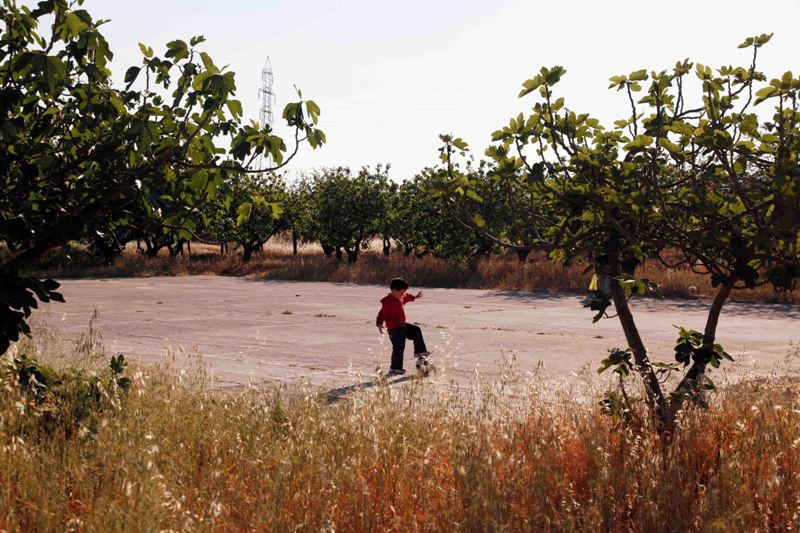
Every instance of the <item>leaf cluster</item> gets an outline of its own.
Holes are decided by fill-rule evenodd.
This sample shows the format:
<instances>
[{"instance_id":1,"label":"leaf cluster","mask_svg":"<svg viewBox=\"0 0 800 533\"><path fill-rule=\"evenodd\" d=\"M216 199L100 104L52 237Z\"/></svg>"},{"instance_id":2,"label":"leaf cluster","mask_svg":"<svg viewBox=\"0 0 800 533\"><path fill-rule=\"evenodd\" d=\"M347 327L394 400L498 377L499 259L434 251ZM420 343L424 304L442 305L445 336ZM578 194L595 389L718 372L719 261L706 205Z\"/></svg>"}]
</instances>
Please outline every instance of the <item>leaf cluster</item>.
<instances>
[{"instance_id":1,"label":"leaf cluster","mask_svg":"<svg viewBox=\"0 0 800 533\"><path fill-rule=\"evenodd\" d=\"M72 368L59 370L23 355L4 358L0 371L0 382L18 387L24 401L24 407L31 416L27 418L35 423L28 429L34 432L34 436L56 432L72 435L80 429L95 431L101 415L113 411L115 406L130 388L131 380L126 374L127 360L120 354L112 357L107 367L99 373L90 373Z\"/></svg>"},{"instance_id":2,"label":"leaf cluster","mask_svg":"<svg viewBox=\"0 0 800 533\"><path fill-rule=\"evenodd\" d=\"M363 167L356 173L345 167L331 168L318 171L309 177L305 188L307 192L306 203L305 237L310 240L318 241L336 250L345 250L351 263L356 261L360 250L367 248L370 238L381 230L389 206L389 194L391 190L388 166L377 165L375 168Z\"/></svg>"}]
</instances>

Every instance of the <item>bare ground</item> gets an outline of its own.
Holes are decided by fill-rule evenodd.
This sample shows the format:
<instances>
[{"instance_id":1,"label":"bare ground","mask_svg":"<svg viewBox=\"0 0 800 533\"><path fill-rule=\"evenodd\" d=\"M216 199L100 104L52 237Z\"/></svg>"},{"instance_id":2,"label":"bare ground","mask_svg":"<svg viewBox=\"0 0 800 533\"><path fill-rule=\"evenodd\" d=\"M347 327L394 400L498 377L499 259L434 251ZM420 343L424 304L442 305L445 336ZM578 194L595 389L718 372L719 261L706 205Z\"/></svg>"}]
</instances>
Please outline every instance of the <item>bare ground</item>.
<instances>
[{"instance_id":1,"label":"bare ground","mask_svg":"<svg viewBox=\"0 0 800 533\"><path fill-rule=\"evenodd\" d=\"M67 303L44 305L37 315L44 327L63 329L69 336L86 333L93 312L99 313L95 325L109 349L146 363L160 359L168 348L179 351L179 363L192 352L200 355L212 372L217 386L236 386L250 382L307 382L317 385L355 384L357 374L374 374L376 367L388 368L390 342L379 335L374 323L380 300L387 292L384 287L327 283L272 281L212 276L68 280L61 285ZM541 366L554 375L569 375L589 365L593 370L609 348L626 346L616 318L591 324L591 312L581 307L579 296L539 293L457 289L424 289L424 298L405 307L408 321L419 323L444 375L458 383L468 381L476 369L490 378L499 372L498 361L504 354L514 353L522 371L531 371ZM791 305L730 303L726 306L719 324L718 340L738 361L727 369L734 374L796 371L800 364L796 356L800 335L800 307ZM670 361L677 333L672 324L702 330L709 303L703 300L649 300L633 302L633 312L650 351L656 360ZM411 346L407 347L406 368L413 369Z\"/></svg>"}]
</instances>

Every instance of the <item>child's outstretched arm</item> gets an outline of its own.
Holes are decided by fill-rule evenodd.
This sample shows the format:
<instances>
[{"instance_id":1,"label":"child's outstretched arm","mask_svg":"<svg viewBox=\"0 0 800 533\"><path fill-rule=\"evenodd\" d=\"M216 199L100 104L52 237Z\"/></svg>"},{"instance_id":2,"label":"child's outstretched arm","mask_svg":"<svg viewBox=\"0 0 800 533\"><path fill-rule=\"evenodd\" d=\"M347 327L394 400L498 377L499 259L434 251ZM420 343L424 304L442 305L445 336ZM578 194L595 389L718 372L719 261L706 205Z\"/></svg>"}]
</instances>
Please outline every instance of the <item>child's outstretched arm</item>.
<instances>
[{"instance_id":1,"label":"child's outstretched arm","mask_svg":"<svg viewBox=\"0 0 800 533\"><path fill-rule=\"evenodd\" d=\"M419 291L416 296L411 294L404 294L402 298L402 300L403 304L404 304L415 301L418 298L422 297L423 294L422 291Z\"/></svg>"}]
</instances>

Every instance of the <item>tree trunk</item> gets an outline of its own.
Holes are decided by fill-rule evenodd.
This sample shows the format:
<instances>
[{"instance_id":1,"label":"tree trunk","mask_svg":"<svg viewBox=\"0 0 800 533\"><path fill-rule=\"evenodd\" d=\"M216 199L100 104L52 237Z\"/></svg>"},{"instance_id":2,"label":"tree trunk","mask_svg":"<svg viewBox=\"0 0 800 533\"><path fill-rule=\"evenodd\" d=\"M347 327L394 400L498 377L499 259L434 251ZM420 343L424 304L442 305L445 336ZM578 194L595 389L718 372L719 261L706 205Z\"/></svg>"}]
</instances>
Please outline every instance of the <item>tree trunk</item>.
<instances>
[{"instance_id":1,"label":"tree trunk","mask_svg":"<svg viewBox=\"0 0 800 533\"><path fill-rule=\"evenodd\" d=\"M385 236L384 235L383 242L383 254L387 256L390 255L391 247L391 242L389 238Z\"/></svg>"},{"instance_id":2,"label":"tree trunk","mask_svg":"<svg viewBox=\"0 0 800 533\"><path fill-rule=\"evenodd\" d=\"M636 366L644 382L648 406L651 412L663 427L667 422L667 416L665 400L659 381L649 360L645 346L641 338L631 312L623 289L618 280L622 273L619 253L610 253L609 258L609 272L612 298L617 314L628 344L633 353Z\"/></svg>"},{"instance_id":3,"label":"tree trunk","mask_svg":"<svg viewBox=\"0 0 800 533\"><path fill-rule=\"evenodd\" d=\"M531 248L517 248L516 251L520 263L525 263L531 251Z\"/></svg>"},{"instance_id":4,"label":"tree trunk","mask_svg":"<svg viewBox=\"0 0 800 533\"><path fill-rule=\"evenodd\" d=\"M343 257L343 253L341 248L337 247L336 250L335 254L336 258L339 262L341 262Z\"/></svg>"},{"instance_id":5,"label":"tree trunk","mask_svg":"<svg viewBox=\"0 0 800 533\"><path fill-rule=\"evenodd\" d=\"M298 255L298 238L295 230L292 230L292 239L293 255L296 256Z\"/></svg>"},{"instance_id":6,"label":"tree trunk","mask_svg":"<svg viewBox=\"0 0 800 533\"><path fill-rule=\"evenodd\" d=\"M359 250L357 247L352 250L347 250L348 259L348 263L351 264L355 264L358 259L359 254Z\"/></svg>"},{"instance_id":7,"label":"tree trunk","mask_svg":"<svg viewBox=\"0 0 800 533\"><path fill-rule=\"evenodd\" d=\"M242 262L245 263L249 262L251 260L254 249L255 248L248 245L243 245L243 251Z\"/></svg>"},{"instance_id":8,"label":"tree trunk","mask_svg":"<svg viewBox=\"0 0 800 533\"><path fill-rule=\"evenodd\" d=\"M145 255L149 257L154 257L157 255L160 248L156 246L155 240L152 241L148 238L144 238L143 240L145 244Z\"/></svg>"},{"instance_id":9,"label":"tree trunk","mask_svg":"<svg viewBox=\"0 0 800 533\"><path fill-rule=\"evenodd\" d=\"M334 247L327 244L323 242L320 242L321 246L326 257L329 257L334 253L335 249Z\"/></svg>"},{"instance_id":10,"label":"tree trunk","mask_svg":"<svg viewBox=\"0 0 800 533\"><path fill-rule=\"evenodd\" d=\"M99 251L101 256L102 256L104 265L109 266L113 265L115 259L121 252L118 246L110 245L99 236L93 239L93 244L96 250Z\"/></svg>"},{"instance_id":11,"label":"tree trunk","mask_svg":"<svg viewBox=\"0 0 800 533\"><path fill-rule=\"evenodd\" d=\"M724 282L715 297L708 314L706 324L704 329L702 350L710 356L715 342L718 323L722 308L733 290L736 280L731 277ZM695 361L690 368L675 390L678 394L674 395L670 405L670 420L673 420L681 408L686 397L685 392L697 392L697 387L700 383L705 373L705 369L708 363Z\"/></svg>"}]
</instances>

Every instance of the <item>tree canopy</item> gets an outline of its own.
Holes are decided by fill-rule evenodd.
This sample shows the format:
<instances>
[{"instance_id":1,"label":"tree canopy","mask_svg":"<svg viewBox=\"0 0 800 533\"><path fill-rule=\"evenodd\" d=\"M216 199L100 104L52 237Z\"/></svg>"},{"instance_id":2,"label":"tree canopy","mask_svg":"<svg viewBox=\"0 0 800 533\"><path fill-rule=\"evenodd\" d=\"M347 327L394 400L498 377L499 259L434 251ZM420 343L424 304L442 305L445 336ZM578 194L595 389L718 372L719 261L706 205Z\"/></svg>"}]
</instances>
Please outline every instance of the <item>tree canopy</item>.
<instances>
[{"instance_id":1,"label":"tree canopy","mask_svg":"<svg viewBox=\"0 0 800 533\"><path fill-rule=\"evenodd\" d=\"M121 87L114 86L109 68L113 55L100 29L105 21L95 19L81 7L83 1L49 0L30 8L5 0L0 13L4 23L0 43L0 237L9 250L0 260L0 353L27 328L25 321L39 301L60 300L56 282L20 276L20 268L54 247L73 239L96 238L114 242L118 231L155 223L190 238L199 216L198 206L220 194L220 188L231 173L258 173L283 167L305 142L315 148L325 142L325 135L315 127L320 110L312 100L287 104L282 116L295 133L291 148L269 128L243 122L243 107L235 97L235 73L219 67L201 47L204 37L170 41L161 57L149 46L141 43L142 65L129 67ZM261 159L265 167L253 167Z\"/></svg>"},{"instance_id":2,"label":"tree canopy","mask_svg":"<svg viewBox=\"0 0 800 533\"><path fill-rule=\"evenodd\" d=\"M388 206L389 185L388 166L377 165L374 169L364 167L354 174L347 168L341 167L322 170L311 176L311 198L309 215L311 220L308 231L308 237L321 242L323 246L339 254L346 251L350 264L357 261L360 251L369 245L369 240L381 230Z\"/></svg>"},{"instance_id":3,"label":"tree canopy","mask_svg":"<svg viewBox=\"0 0 800 533\"><path fill-rule=\"evenodd\" d=\"M290 227L284 210L289 202L287 186L282 176L275 174L267 175L239 175L225 185L225 197L209 206L210 215L209 228L211 236L217 241L222 242L235 241L243 250L243 261L247 262L272 236Z\"/></svg>"}]
</instances>

